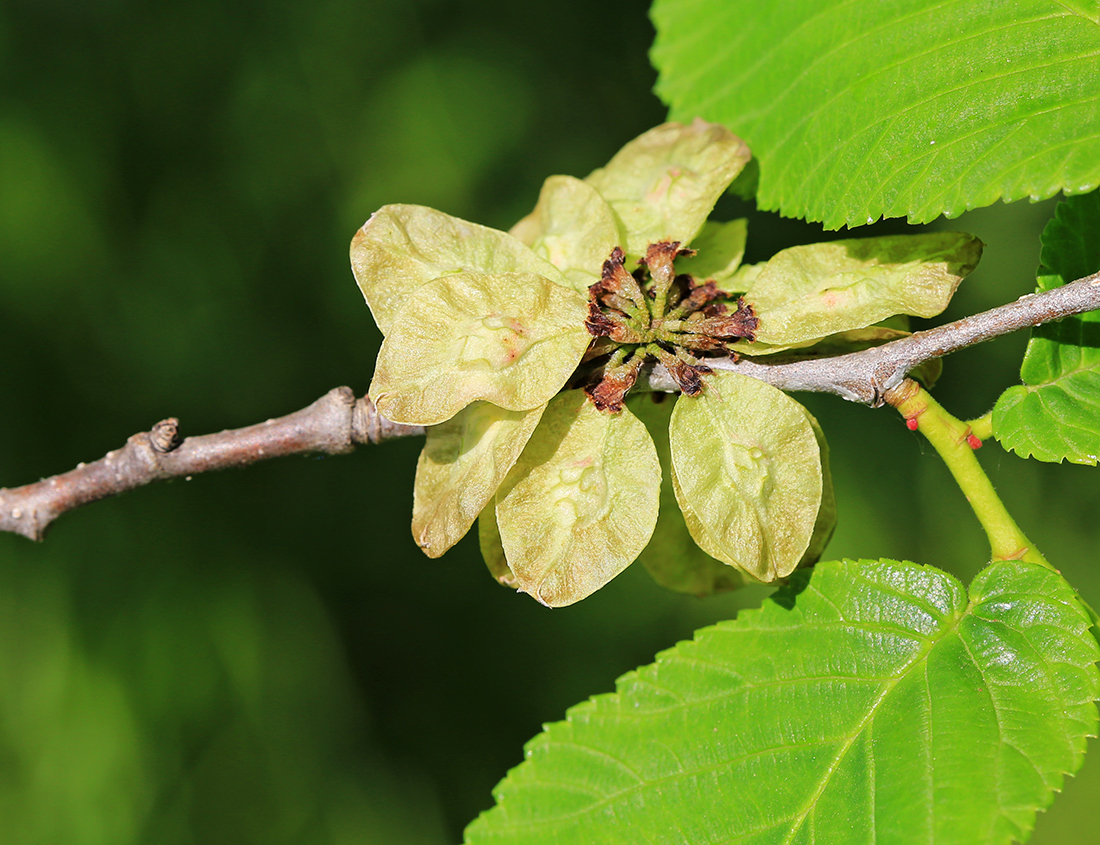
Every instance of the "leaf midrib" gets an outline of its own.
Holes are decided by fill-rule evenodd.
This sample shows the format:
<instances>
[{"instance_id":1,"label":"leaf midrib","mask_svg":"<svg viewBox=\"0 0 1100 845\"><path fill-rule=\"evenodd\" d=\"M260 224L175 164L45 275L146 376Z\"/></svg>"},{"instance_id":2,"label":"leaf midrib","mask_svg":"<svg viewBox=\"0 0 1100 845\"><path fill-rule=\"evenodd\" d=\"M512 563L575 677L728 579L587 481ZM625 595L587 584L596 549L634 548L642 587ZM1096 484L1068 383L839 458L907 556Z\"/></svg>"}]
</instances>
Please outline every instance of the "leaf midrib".
<instances>
[{"instance_id":1,"label":"leaf midrib","mask_svg":"<svg viewBox=\"0 0 1100 845\"><path fill-rule=\"evenodd\" d=\"M866 728L870 725L883 702L898 684L908 676L910 670L927 659L933 649L948 636L957 631L960 622L970 610L969 606L965 611L948 620L948 624L939 632L940 636L930 639L927 645L908 663L897 674L868 709L867 714L848 738L840 747L832 760L825 770L814 792L807 801L801 813L792 819L793 823L787 835L782 841L782 845L789 845L824 792L840 763Z\"/></svg>"}]
</instances>

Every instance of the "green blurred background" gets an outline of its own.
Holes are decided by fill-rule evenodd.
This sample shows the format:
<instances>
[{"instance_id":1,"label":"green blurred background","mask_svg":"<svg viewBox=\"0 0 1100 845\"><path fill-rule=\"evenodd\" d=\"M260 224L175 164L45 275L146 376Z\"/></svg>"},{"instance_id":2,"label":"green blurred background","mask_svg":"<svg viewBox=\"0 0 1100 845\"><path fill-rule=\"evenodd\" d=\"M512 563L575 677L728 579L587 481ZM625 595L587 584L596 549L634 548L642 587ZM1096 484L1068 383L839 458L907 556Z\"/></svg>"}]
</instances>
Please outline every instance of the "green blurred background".
<instances>
[{"instance_id":1,"label":"green blurred background","mask_svg":"<svg viewBox=\"0 0 1100 845\"><path fill-rule=\"evenodd\" d=\"M646 54L653 35L644 2L569 0L552 4L393 0L286 2L0 0L0 486L15 486L96 458L167 415L179 416L185 435L245 425L297 409L339 383L365 391L380 339L348 270L347 242L368 214L388 201L421 203L502 228L530 209L545 175L586 173L664 116ZM0 843L439 843L456 841L539 726L697 628L762 600L763 588L704 600L664 593L637 567L579 606L552 612L490 580L471 537L438 562L421 557L407 530L417 443L403 440L333 459L296 459L149 488L71 513L38 545L0 534ZM972 516L935 455L890 412L808 397L831 441L842 521L827 556L899 557L937 565L969 579L988 554ZM1100 603L1095 567L1100 470L1024 463L990 445L980 454L1022 525L1088 598ZM965 284L948 316L959 316L1014 298L1031 289L1049 203L987 208L948 225L973 231L989 244L983 266ZM1015 337L950 358L937 396L960 416L980 415L1013 380L1026 337ZM1091 842L1100 787L1099 753L1040 821L1034 843ZM820 228L759 213L728 197L722 214L751 213L749 260L762 260L783 246L823 238Z\"/></svg>"}]
</instances>

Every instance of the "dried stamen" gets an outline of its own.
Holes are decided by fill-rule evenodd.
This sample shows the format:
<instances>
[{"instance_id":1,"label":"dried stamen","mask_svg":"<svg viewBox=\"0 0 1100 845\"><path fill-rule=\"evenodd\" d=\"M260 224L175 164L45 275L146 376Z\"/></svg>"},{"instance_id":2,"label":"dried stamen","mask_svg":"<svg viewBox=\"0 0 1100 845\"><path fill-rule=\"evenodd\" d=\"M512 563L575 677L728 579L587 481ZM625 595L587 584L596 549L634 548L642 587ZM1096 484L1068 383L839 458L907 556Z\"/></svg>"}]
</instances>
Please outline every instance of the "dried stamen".
<instances>
[{"instance_id":1,"label":"dried stamen","mask_svg":"<svg viewBox=\"0 0 1100 845\"><path fill-rule=\"evenodd\" d=\"M659 360L665 367L684 395L691 396L700 395L703 391L703 384L700 376L712 372L708 366L690 364L679 357L657 346L656 353Z\"/></svg>"},{"instance_id":2,"label":"dried stamen","mask_svg":"<svg viewBox=\"0 0 1100 845\"><path fill-rule=\"evenodd\" d=\"M698 396L705 387L701 377L713 371L703 363L706 355L730 355L729 342L736 339L753 340L759 322L750 306L739 299L733 312L719 299L727 296L712 279L698 284L689 274L675 274L674 261L679 256L695 254L691 249L682 249L677 241L650 244L633 273L626 272L624 251L617 246L603 265L601 279L589 288L589 313L584 324L595 339L584 359L589 362L608 354L616 345L625 346L612 354L598 380L584 389L598 409L614 413L621 410L627 392L634 386L645 358L660 360L685 396Z\"/></svg>"},{"instance_id":3,"label":"dried stamen","mask_svg":"<svg viewBox=\"0 0 1100 845\"><path fill-rule=\"evenodd\" d=\"M601 296L605 293L611 293L630 300L636 308L642 311L648 310L645 298L639 285L632 275L625 270L624 266L625 256L621 248L615 246L610 257L604 263L602 269L601 280L590 288L590 298L594 288L598 288L596 296Z\"/></svg>"},{"instance_id":4,"label":"dried stamen","mask_svg":"<svg viewBox=\"0 0 1100 845\"><path fill-rule=\"evenodd\" d=\"M739 298L735 312L707 318L692 329L715 337L727 339L738 338L753 340L760 321L756 316L751 306Z\"/></svg>"},{"instance_id":5,"label":"dried stamen","mask_svg":"<svg viewBox=\"0 0 1100 845\"><path fill-rule=\"evenodd\" d=\"M635 384L643 362L641 357L635 356L624 364L606 369L602 378L598 383L585 387L585 391L597 409L611 413L619 413L622 409L626 394Z\"/></svg>"},{"instance_id":6,"label":"dried stamen","mask_svg":"<svg viewBox=\"0 0 1100 845\"><path fill-rule=\"evenodd\" d=\"M717 287L713 279L701 285L694 284L690 277L677 277L681 278L687 278L693 285L686 297L681 300L678 305L669 312L669 318L679 318L699 311L723 294Z\"/></svg>"}]
</instances>

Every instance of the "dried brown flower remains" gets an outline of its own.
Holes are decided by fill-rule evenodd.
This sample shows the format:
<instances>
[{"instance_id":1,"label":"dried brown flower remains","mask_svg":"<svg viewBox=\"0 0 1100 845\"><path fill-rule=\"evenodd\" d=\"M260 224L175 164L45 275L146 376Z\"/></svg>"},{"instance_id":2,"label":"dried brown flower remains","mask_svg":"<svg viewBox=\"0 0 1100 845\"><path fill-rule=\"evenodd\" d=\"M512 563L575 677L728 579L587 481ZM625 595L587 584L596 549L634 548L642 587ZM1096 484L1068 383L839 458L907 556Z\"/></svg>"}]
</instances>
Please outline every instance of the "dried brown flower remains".
<instances>
[{"instance_id":1,"label":"dried brown flower remains","mask_svg":"<svg viewBox=\"0 0 1100 845\"><path fill-rule=\"evenodd\" d=\"M732 311L725 301L731 298L711 281L699 283L690 275L675 273L675 258L694 255L694 250L682 249L678 241L665 241L649 244L634 273L626 271L624 251L617 246L602 266L601 279L589 287L589 312L584 324L594 338L588 358L608 356L597 378L584 389L599 410L615 413L621 411L626 393L632 388L645 361L654 359L665 366L685 396L697 396L704 390L700 376L711 372L704 359L709 355L730 355L729 341L754 339L758 321L751 306L738 297Z\"/></svg>"}]
</instances>

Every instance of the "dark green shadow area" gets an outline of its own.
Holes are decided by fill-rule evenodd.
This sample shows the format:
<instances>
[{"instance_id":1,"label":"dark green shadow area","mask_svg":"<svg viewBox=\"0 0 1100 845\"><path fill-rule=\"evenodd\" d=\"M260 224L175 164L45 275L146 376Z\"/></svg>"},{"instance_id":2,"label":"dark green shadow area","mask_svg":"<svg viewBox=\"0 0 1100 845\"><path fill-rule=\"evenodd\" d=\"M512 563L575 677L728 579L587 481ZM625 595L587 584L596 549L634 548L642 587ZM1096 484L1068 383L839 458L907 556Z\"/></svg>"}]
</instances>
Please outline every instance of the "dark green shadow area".
<instances>
[{"instance_id":1,"label":"dark green shadow area","mask_svg":"<svg viewBox=\"0 0 1100 845\"><path fill-rule=\"evenodd\" d=\"M380 339L348 269L347 245L356 227L385 202L420 203L503 228L531 209L543 178L554 173L584 175L664 115L645 53L653 37L644 3L346 2L43 3L13 0L0 6L0 486L16 486L97 458L167 415L180 417L184 436L250 424L303 407L336 384L366 390ZM698 628L762 601L764 587L703 601L663 591L637 566L578 606L552 612L493 583L470 536L440 561L423 558L408 534L417 443L408 440L328 459L296 459L147 488L67 515L42 545L0 535L0 841L29 843L432 843L456 841L539 726ZM967 580L983 563L982 537L946 472L892 413L809 397L832 446L841 522L826 556L892 557L936 564ZM988 465L1010 507L1067 577L1097 603L1100 581L1092 568L1100 474L1086 468L1033 466L988 446ZM1029 289L1048 207L1019 205L979 211L956 222L990 243L982 268L965 284L951 318L1012 299ZM959 416L982 414L1014 376L1024 338L1015 338L950 358L936 396ZM762 260L783 246L822 239L820 228L751 211L748 260ZM1100 785L1096 759L1043 823L1071 842ZM729 218L752 208L729 197L720 211ZM904 231L891 220L855 234Z\"/></svg>"}]
</instances>

